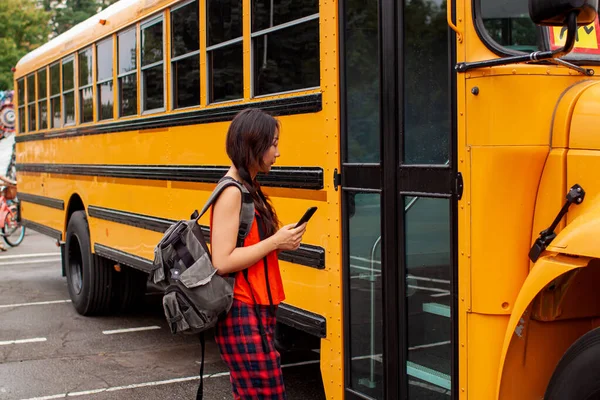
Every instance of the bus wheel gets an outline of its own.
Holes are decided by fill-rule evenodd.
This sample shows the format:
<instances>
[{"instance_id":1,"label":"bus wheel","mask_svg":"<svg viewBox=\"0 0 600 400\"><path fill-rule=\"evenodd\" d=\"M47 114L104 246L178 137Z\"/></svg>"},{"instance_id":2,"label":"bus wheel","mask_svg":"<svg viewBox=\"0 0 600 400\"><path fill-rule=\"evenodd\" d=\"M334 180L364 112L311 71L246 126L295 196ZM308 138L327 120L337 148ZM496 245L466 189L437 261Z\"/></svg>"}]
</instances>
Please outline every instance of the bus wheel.
<instances>
[{"instance_id":1,"label":"bus wheel","mask_svg":"<svg viewBox=\"0 0 600 400\"><path fill-rule=\"evenodd\" d=\"M544 400L594 400L600 397L600 329L594 329L583 336L573 343L560 360L554 372L547 389Z\"/></svg>"},{"instance_id":2,"label":"bus wheel","mask_svg":"<svg viewBox=\"0 0 600 400\"><path fill-rule=\"evenodd\" d=\"M65 248L67 284L71 300L77 312L82 315L100 314L106 311L110 303L111 283L111 271L100 258L91 253L88 221L84 211L77 211L72 214L67 227L66 242Z\"/></svg>"},{"instance_id":3,"label":"bus wheel","mask_svg":"<svg viewBox=\"0 0 600 400\"><path fill-rule=\"evenodd\" d=\"M120 272L113 271L113 296L111 309L121 311L132 311L137 309L143 302L148 280L148 274L127 266L121 266Z\"/></svg>"}]
</instances>

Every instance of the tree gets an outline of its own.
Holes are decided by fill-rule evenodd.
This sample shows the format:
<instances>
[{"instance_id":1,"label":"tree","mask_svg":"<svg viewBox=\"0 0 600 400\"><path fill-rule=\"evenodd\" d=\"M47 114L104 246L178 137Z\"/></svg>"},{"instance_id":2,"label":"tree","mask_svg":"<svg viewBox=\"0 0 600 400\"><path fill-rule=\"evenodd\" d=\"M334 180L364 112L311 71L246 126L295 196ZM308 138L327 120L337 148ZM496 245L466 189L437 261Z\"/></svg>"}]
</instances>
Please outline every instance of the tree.
<instances>
[{"instance_id":1,"label":"tree","mask_svg":"<svg viewBox=\"0 0 600 400\"><path fill-rule=\"evenodd\" d=\"M56 36L70 29L79 23L84 21L117 1L118 0L38 0L44 9L51 14L50 26L52 31L52 36Z\"/></svg>"},{"instance_id":2,"label":"tree","mask_svg":"<svg viewBox=\"0 0 600 400\"><path fill-rule=\"evenodd\" d=\"M16 66L18 60L26 54L47 41L49 32L48 25L49 15L42 9L36 6L36 0L0 0L0 90L7 90L13 88L13 74L11 69Z\"/></svg>"}]
</instances>

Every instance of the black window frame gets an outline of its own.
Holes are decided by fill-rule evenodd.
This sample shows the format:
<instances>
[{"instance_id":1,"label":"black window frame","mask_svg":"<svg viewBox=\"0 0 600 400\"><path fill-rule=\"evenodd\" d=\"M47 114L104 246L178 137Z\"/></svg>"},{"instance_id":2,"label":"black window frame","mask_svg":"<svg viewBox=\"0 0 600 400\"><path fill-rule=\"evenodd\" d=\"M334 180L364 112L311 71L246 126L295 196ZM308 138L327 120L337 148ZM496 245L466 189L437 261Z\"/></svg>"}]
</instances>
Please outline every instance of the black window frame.
<instances>
[{"instance_id":1,"label":"black window frame","mask_svg":"<svg viewBox=\"0 0 600 400\"><path fill-rule=\"evenodd\" d=\"M141 22L139 33L141 42L139 51L140 53L140 110L141 115L158 113L166 111L166 81L165 58L166 49L165 32L165 20L164 15L160 13L149 18ZM163 103L162 107L146 109L145 86L145 72L158 66L162 66L163 90ZM156 61L147 65L143 65L143 58L142 54L143 48L143 40L144 30L158 24L162 24L162 58L160 61Z\"/></svg>"},{"instance_id":2,"label":"black window frame","mask_svg":"<svg viewBox=\"0 0 600 400\"><path fill-rule=\"evenodd\" d=\"M241 35L237 38L229 39L213 45L208 45L210 36L210 29L209 0L205 0L205 17L206 19L205 24L206 28L205 33L207 45L205 49L206 65L206 87L207 91L206 98L207 104L225 104L233 102L237 102L244 99L244 91L245 71L243 58L244 44L244 20L243 16L244 12L244 2L241 0L242 19L241 23L242 27ZM211 52L215 50L220 50L227 47L231 47L238 44L242 46L242 91L241 96L237 98L213 101L212 98L212 84L211 61Z\"/></svg>"},{"instance_id":3,"label":"black window frame","mask_svg":"<svg viewBox=\"0 0 600 400\"><path fill-rule=\"evenodd\" d=\"M198 68L198 73L200 73L200 36L199 34L198 49L174 57L173 52L174 48L172 44L173 42L173 12L178 10L191 4L196 3L198 8L198 29L200 25L200 12L199 8L200 4L200 0L188 0L171 8L169 14L171 31L169 32L170 36L171 50L171 57L170 61L171 65L171 85L170 89L171 97L171 109L176 110L184 110L188 108L193 108L201 105L201 92L202 86L200 76L198 76L198 100L199 98L198 104L184 107L177 107L177 95L176 90L177 86L176 81L177 76L174 71L176 71L176 63L193 57L197 56L199 61Z\"/></svg>"},{"instance_id":4,"label":"black window frame","mask_svg":"<svg viewBox=\"0 0 600 400\"><path fill-rule=\"evenodd\" d=\"M37 100L36 104L37 108L37 122L38 130L44 130L48 129L49 125L49 119L50 115L48 102L49 84L48 85L49 70L46 66L36 71L36 85L38 90L37 95ZM46 117L45 126L43 128L40 120L41 116L40 108L43 102L47 103L46 104ZM42 80L40 80L40 74L42 71L45 75L44 84L46 89L44 93L40 93L40 84Z\"/></svg>"},{"instance_id":5,"label":"black window frame","mask_svg":"<svg viewBox=\"0 0 600 400\"><path fill-rule=\"evenodd\" d=\"M250 39L251 43L250 48L251 48L250 75L251 73L250 86L251 98L260 98L299 92L304 91L316 90L320 88L320 84L316 86L270 93L257 95L255 93L254 74L255 70L254 63L255 60L254 41L266 35L316 20L319 21L320 17L320 13L319 2L318 4L318 8L316 13L267 28L254 32L253 33L251 28ZM252 12L252 2L255 0L250 0L250 12ZM319 45L320 43L320 22L319 25ZM321 63L319 54L319 70Z\"/></svg>"}]
</instances>

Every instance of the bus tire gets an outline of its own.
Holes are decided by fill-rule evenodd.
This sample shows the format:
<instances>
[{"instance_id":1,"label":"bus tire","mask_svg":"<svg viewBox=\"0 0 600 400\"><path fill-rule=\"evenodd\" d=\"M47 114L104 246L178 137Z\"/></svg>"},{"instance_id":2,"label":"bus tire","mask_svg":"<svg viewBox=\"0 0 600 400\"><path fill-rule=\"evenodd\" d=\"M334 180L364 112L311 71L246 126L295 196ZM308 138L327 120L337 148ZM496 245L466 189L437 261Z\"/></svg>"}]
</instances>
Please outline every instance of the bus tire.
<instances>
[{"instance_id":1,"label":"bus tire","mask_svg":"<svg viewBox=\"0 0 600 400\"><path fill-rule=\"evenodd\" d=\"M107 311L110 304L111 284L111 271L101 258L92 254L90 243L89 227L85 211L75 211L68 222L65 248L67 284L72 303L77 312L82 315L88 315L101 314Z\"/></svg>"},{"instance_id":2,"label":"bus tire","mask_svg":"<svg viewBox=\"0 0 600 400\"><path fill-rule=\"evenodd\" d=\"M148 274L142 271L126 266L121 266L120 272L114 271L113 276L114 290L111 308L116 311L134 311L143 304L144 297L146 290L148 278Z\"/></svg>"},{"instance_id":3,"label":"bus tire","mask_svg":"<svg viewBox=\"0 0 600 400\"><path fill-rule=\"evenodd\" d=\"M587 333L574 342L565 353L559 362L550 380L544 399L547 400L591 400L600 398L600 327Z\"/></svg>"}]
</instances>

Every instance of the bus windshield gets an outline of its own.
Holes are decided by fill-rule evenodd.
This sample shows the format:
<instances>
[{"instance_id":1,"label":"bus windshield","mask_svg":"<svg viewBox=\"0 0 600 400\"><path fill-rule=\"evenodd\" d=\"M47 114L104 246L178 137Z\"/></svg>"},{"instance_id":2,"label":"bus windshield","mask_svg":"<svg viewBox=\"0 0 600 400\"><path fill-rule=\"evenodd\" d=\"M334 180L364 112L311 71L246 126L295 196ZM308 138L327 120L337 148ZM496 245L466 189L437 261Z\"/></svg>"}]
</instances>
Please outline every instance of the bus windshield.
<instances>
[{"instance_id":1,"label":"bus windshield","mask_svg":"<svg viewBox=\"0 0 600 400\"><path fill-rule=\"evenodd\" d=\"M474 0L477 13L477 26L481 37L495 51L505 52L509 50L527 52L542 50L555 49L563 46L566 39L566 27L537 27L529 17L528 0L507 0L500 2L496 0ZM577 60L600 60L600 27L597 18L594 23L587 26L580 27L578 31L575 45L572 52L563 58Z\"/></svg>"}]
</instances>

